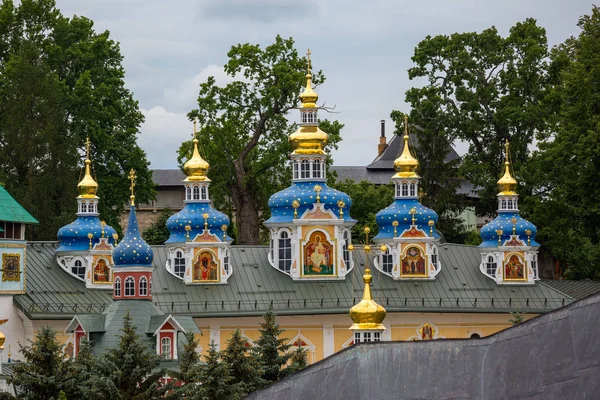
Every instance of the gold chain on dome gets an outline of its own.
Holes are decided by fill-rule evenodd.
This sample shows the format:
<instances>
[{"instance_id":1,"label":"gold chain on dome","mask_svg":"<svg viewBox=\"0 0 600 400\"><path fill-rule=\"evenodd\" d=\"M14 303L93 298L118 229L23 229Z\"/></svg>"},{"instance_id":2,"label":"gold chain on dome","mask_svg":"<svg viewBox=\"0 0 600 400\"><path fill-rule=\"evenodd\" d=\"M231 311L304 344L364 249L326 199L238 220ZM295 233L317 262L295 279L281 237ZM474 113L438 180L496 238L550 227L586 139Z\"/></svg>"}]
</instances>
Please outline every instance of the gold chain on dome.
<instances>
[{"instance_id":1,"label":"gold chain on dome","mask_svg":"<svg viewBox=\"0 0 600 400\"><path fill-rule=\"evenodd\" d=\"M198 145L199 141L196 137L196 121L194 121L194 125L193 146L193 154L191 158L185 163L183 168L186 175L184 182L188 182L209 181L207 175L210 167L207 161L206 161L201 157L198 149Z\"/></svg>"},{"instance_id":2,"label":"gold chain on dome","mask_svg":"<svg viewBox=\"0 0 600 400\"><path fill-rule=\"evenodd\" d=\"M401 154L394 162L394 169L397 171L394 177L411 178L420 178L416 171L419 165L418 161L412 154L409 147L408 117L405 113L404 120L404 145L403 150Z\"/></svg>"},{"instance_id":3,"label":"gold chain on dome","mask_svg":"<svg viewBox=\"0 0 600 400\"><path fill-rule=\"evenodd\" d=\"M87 137L85 142L86 148L85 171L83 179L79 182L78 186L78 190L80 197L85 198L96 198L96 194L98 189L98 184L93 178L91 174L91 165L90 152L91 143L89 137Z\"/></svg>"},{"instance_id":4,"label":"gold chain on dome","mask_svg":"<svg viewBox=\"0 0 600 400\"><path fill-rule=\"evenodd\" d=\"M505 151L504 174L497 182L500 190L499 195L517 195L516 191L517 181L512 175L510 170L511 166L509 154L509 142L507 138L504 145L505 147Z\"/></svg>"}]
</instances>

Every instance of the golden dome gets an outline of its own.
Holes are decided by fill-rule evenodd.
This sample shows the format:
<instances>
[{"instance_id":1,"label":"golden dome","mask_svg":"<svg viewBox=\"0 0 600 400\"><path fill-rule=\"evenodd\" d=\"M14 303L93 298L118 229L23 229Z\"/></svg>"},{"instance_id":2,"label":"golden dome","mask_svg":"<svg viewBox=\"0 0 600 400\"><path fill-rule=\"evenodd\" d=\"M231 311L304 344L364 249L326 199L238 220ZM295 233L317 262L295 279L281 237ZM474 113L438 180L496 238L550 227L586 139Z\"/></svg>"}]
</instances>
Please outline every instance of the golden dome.
<instances>
[{"instance_id":1,"label":"golden dome","mask_svg":"<svg viewBox=\"0 0 600 400\"><path fill-rule=\"evenodd\" d=\"M386 329L382 323L386 315L386 311L383 306L376 303L372 298L370 286L372 279L369 268L366 268L363 278L365 285L362 300L351 308L349 314L354 323L349 329L356 330L382 330Z\"/></svg>"},{"instance_id":2,"label":"golden dome","mask_svg":"<svg viewBox=\"0 0 600 400\"><path fill-rule=\"evenodd\" d=\"M506 153L505 158L505 171L503 176L497 182L500 190L499 195L511 195L509 196L517 195L516 190L517 183L516 179L512 176L510 172L509 151L509 143L506 139L505 145L505 149Z\"/></svg>"},{"instance_id":3,"label":"golden dome","mask_svg":"<svg viewBox=\"0 0 600 400\"><path fill-rule=\"evenodd\" d=\"M312 85L311 62L310 57L311 53L309 48L307 54L307 64L306 85L305 90L301 93L299 97L302 103L301 108L312 108L316 107L316 103L318 99L318 94L312 89Z\"/></svg>"},{"instance_id":4,"label":"golden dome","mask_svg":"<svg viewBox=\"0 0 600 400\"><path fill-rule=\"evenodd\" d=\"M404 145L403 150L401 154L394 162L394 168L397 172L393 177L412 178L419 178L419 175L415 172L419 165L418 161L411 153L409 146L408 123L408 118L405 114L404 121L405 130L404 141Z\"/></svg>"},{"instance_id":5,"label":"golden dome","mask_svg":"<svg viewBox=\"0 0 600 400\"><path fill-rule=\"evenodd\" d=\"M194 146L193 154L191 158L185 163L183 168L186 175L187 176L184 182L201 181L208 181L207 174L210 166L200 155L198 149L198 139L194 138L193 140Z\"/></svg>"},{"instance_id":6,"label":"golden dome","mask_svg":"<svg viewBox=\"0 0 600 400\"><path fill-rule=\"evenodd\" d=\"M84 198L97 198L96 194L98 189L98 185L91 175L90 170L90 166L91 162L90 157L90 141L88 137L85 141L86 145L85 174L83 179L79 182L78 186L79 197Z\"/></svg>"},{"instance_id":7,"label":"golden dome","mask_svg":"<svg viewBox=\"0 0 600 400\"><path fill-rule=\"evenodd\" d=\"M5 336L3 332L0 332L0 349L3 349L4 348L3 345L5 342Z\"/></svg>"}]
</instances>

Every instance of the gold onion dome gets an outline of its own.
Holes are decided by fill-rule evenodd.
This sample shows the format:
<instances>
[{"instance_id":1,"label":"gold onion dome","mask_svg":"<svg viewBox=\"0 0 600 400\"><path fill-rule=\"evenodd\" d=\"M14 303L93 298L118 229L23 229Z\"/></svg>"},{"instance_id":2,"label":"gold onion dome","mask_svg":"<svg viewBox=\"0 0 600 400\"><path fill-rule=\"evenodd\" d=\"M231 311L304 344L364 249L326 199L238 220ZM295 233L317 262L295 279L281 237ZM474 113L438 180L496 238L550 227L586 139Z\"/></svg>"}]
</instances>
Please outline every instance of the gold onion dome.
<instances>
[{"instance_id":1,"label":"gold onion dome","mask_svg":"<svg viewBox=\"0 0 600 400\"><path fill-rule=\"evenodd\" d=\"M362 300L351 308L349 314L354 323L349 329L356 330L382 330L386 329L382 323L386 315L386 311L383 306L376 303L372 298L370 286L372 281L372 277L370 273L370 269L366 267L363 279L365 285Z\"/></svg>"},{"instance_id":2,"label":"gold onion dome","mask_svg":"<svg viewBox=\"0 0 600 400\"><path fill-rule=\"evenodd\" d=\"M324 149L328 140L328 134L322 130L316 125L301 125L294 133L290 135L289 140L294 150L292 154L325 154ZM299 97L302 104L301 109L317 108L316 103L318 99L318 94L312 88L312 79L310 57L310 51L309 49L307 54L308 66L308 72L306 75L306 87ZM314 122L316 123L316 110ZM300 112L312 112L304 110Z\"/></svg>"},{"instance_id":3,"label":"gold onion dome","mask_svg":"<svg viewBox=\"0 0 600 400\"><path fill-rule=\"evenodd\" d=\"M403 139L404 139L404 145L403 150L401 154L394 162L394 168L397 172L395 176L397 177L410 178L420 178L416 172L417 167L418 168L419 164L418 160L412 155L409 146L408 122L408 118L405 114L404 120L404 124L405 132Z\"/></svg>"},{"instance_id":4,"label":"gold onion dome","mask_svg":"<svg viewBox=\"0 0 600 400\"><path fill-rule=\"evenodd\" d=\"M187 177L184 181L188 182L193 181L208 181L207 174L210 166L200 155L198 149L198 139L194 138L193 140L194 148L192 157L185 163L183 168L185 173Z\"/></svg>"},{"instance_id":5,"label":"gold onion dome","mask_svg":"<svg viewBox=\"0 0 600 400\"><path fill-rule=\"evenodd\" d=\"M5 342L5 336L3 332L0 332L0 349L3 349L3 345Z\"/></svg>"},{"instance_id":6,"label":"gold onion dome","mask_svg":"<svg viewBox=\"0 0 600 400\"><path fill-rule=\"evenodd\" d=\"M79 182L78 186L78 190L80 197L87 198L95 198L98 188L98 184L91 175L90 168L91 161L90 158L90 141L88 137L86 140L86 149L85 170L85 174L83 179Z\"/></svg>"},{"instance_id":7,"label":"gold onion dome","mask_svg":"<svg viewBox=\"0 0 600 400\"><path fill-rule=\"evenodd\" d=\"M516 179L512 176L510 171L509 152L509 143L506 139L505 145L505 149L506 153L505 158L505 171L503 176L497 182L500 190L499 195L517 195L516 190L517 183Z\"/></svg>"}]
</instances>

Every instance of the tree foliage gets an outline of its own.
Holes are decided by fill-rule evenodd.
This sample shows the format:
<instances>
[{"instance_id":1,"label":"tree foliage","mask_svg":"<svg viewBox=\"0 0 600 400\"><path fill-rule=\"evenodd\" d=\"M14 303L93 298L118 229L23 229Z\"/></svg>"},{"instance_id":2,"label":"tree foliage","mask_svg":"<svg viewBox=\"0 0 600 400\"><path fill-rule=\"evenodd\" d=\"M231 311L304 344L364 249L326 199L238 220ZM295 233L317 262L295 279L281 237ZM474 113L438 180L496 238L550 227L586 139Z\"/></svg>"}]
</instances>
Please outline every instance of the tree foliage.
<instances>
[{"instance_id":1,"label":"tree foliage","mask_svg":"<svg viewBox=\"0 0 600 400\"><path fill-rule=\"evenodd\" d=\"M236 209L237 242L241 244L257 244L259 240L259 229L261 217L268 216L267 202L270 195L289 183L291 176L289 169L285 165L291 151L288 136L296 126L286 119L290 111L298 106L298 97L305 82L307 59L298 55L292 38L287 39L277 36L274 43L265 47L246 43L233 46L228 53L229 60L224 67L226 73L235 80L223 86L218 86L214 77L201 84L198 99L198 109L191 111L187 116L199 120L202 126L200 137L204 155L211 166L209 177L215 177L211 186L212 197L220 208L231 215L231 210ZM190 144L185 142L179 152L179 163L191 155ZM324 81L324 75L319 71L313 73L313 84L318 85ZM329 145L333 147L339 138L334 132L328 132L333 134Z\"/></svg>"},{"instance_id":2,"label":"tree foliage","mask_svg":"<svg viewBox=\"0 0 600 400\"><path fill-rule=\"evenodd\" d=\"M54 0L23 0L16 6L9 0L5 0L0 6L0 179L15 198L39 220L40 224L32 229L29 239L55 239L58 228L73 219L76 208L76 186L81 173L81 156L86 136L91 138L94 173L99 183L100 209L101 218L118 228L118 216L128 196L128 181L122 177L131 167L136 169L138 178L136 195L139 201L148 201L153 195L153 185L144 152L137 145L136 136L143 117L130 91L125 88L121 54L117 43L110 39L108 31L98 33L94 31L93 22L85 17L64 18L56 7Z\"/></svg>"},{"instance_id":3,"label":"tree foliage","mask_svg":"<svg viewBox=\"0 0 600 400\"><path fill-rule=\"evenodd\" d=\"M270 308L263 316L264 321L260 323L260 329L259 327L260 337L256 342L253 351L260 363L262 372L262 377L267 384L275 382L287 375L286 367L292 356L290 351L291 345L287 343L287 339L280 337L284 331L276 322L275 312Z\"/></svg>"},{"instance_id":4,"label":"tree foliage","mask_svg":"<svg viewBox=\"0 0 600 400\"><path fill-rule=\"evenodd\" d=\"M264 386L264 382L261 377L262 372L259 361L255 355L250 353L248 343L237 328L228 341L226 349L222 353L223 362L227 364L231 375L231 385L236 386L236 390L245 395L250 393Z\"/></svg>"},{"instance_id":5,"label":"tree foliage","mask_svg":"<svg viewBox=\"0 0 600 400\"><path fill-rule=\"evenodd\" d=\"M148 244L153 245L163 245L168 239L170 235L170 232L167 228L166 224L169 217L175 213L169 208L167 208L162 211L158 217L142 234L143 238Z\"/></svg>"},{"instance_id":6,"label":"tree foliage","mask_svg":"<svg viewBox=\"0 0 600 400\"><path fill-rule=\"evenodd\" d=\"M415 87L407 91L406 100L412 106L411 119L421 129L418 135L423 151L431 144L431 151L423 157L432 168L433 174L443 171L443 159L446 155L448 145L458 138L469 143L469 150L462 160L458 176L443 175L441 184L458 183L457 179L465 179L482 188L479 194L482 200L476 204L479 215L492 215L496 207L495 196L497 192L495 184L501 172L502 152L501 144L508 138L511 142L511 155L516 175L520 175L521 167L528 159L528 147L536 136L542 139L547 127L547 62L548 50L545 29L539 27L533 19L528 19L513 26L507 37L501 37L494 26L481 32L456 33L451 35L428 36L416 46L412 59L415 65L408 70L410 79L423 78L428 82L422 87ZM436 176L424 179L424 188L443 198L448 194L431 189L436 187Z\"/></svg>"},{"instance_id":7,"label":"tree foliage","mask_svg":"<svg viewBox=\"0 0 600 400\"><path fill-rule=\"evenodd\" d=\"M197 393L194 399L225 400L234 400L243 398L245 395L239 392L239 387L235 385L231 385L232 379L228 364L222 361L221 354L216 348L216 344L211 342L204 364L200 370L199 379L202 383L199 387Z\"/></svg>"}]
</instances>

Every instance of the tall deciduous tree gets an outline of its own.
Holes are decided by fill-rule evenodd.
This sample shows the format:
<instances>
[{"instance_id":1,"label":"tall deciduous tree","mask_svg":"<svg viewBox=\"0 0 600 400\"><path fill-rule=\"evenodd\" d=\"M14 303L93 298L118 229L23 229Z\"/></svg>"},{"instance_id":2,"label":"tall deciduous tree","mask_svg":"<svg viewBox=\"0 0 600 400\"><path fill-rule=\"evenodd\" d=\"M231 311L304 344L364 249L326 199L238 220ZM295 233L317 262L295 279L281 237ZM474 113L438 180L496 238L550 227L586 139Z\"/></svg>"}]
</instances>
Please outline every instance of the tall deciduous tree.
<instances>
[{"instance_id":1,"label":"tall deciduous tree","mask_svg":"<svg viewBox=\"0 0 600 400\"><path fill-rule=\"evenodd\" d=\"M412 106L411 121L421 127L424 147L431 142L436 151L429 154L428 163L441 166L446 153L445 147L455 139L460 139L469 143L469 152L464 156L460 170L461 177L483 188L479 193L482 201L478 203L478 214L492 214L495 209L496 182L500 174L502 158L501 143L506 139L511 140L511 154L517 176L520 175L521 166L528 158L528 147L536 136L541 138L546 130L546 110L545 106L548 49L545 30L537 25L534 19L528 19L513 26L507 37L502 37L493 26L481 32L456 33L451 35L428 36L416 47L412 60L416 65L408 70L410 79L423 78L427 83L422 87L415 87L407 91L406 100ZM424 185L430 184L426 178Z\"/></svg>"},{"instance_id":2,"label":"tall deciduous tree","mask_svg":"<svg viewBox=\"0 0 600 400\"><path fill-rule=\"evenodd\" d=\"M299 56L295 48L293 39L284 39L277 35L274 43L263 48L258 45L242 44L233 46L228 54L229 60L225 66L225 72L236 80L223 86L218 86L213 76L199 86L198 109L189 112L189 118L198 118L202 126L200 138L204 154L211 166L209 177L214 177L211 187L212 196L221 207L230 199L236 215L238 242L242 244L258 244L260 220L268 210L266 206L269 196L289 182L290 176L286 163L291 148L287 137L295 127L287 119L288 112L298 106L298 97L304 84L307 64L306 59ZM313 71L313 82L316 86L324 81L323 73ZM183 147L180 153L180 161L191 153ZM331 144L339 139L332 135Z\"/></svg>"},{"instance_id":3,"label":"tall deciduous tree","mask_svg":"<svg viewBox=\"0 0 600 400\"><path fill-rule=\"evenodd\" d=\"M153 184L145 155L135 141L143 117L130 91L125 88L121 54L118 44L110 39L108 31L98 33L94 31L93 22L85 17L64 18L56 7L54 0L22 0L17 7L9 0L5 0L0 7L0 179L11 193L40 221L40 225L32 228L31 239L55 239L58 228L74 216L76 188L82 165L80 159L85 139L88 135L93 143L92 150L94 173L100 184L98 195L102 198L100 212L102 218L118 228L118 216L128 196L128 181L122 177L131 167L136 169L138 178L136 195L139 201L148 201L153 195Z\"/></svg>"}]
</instances>

